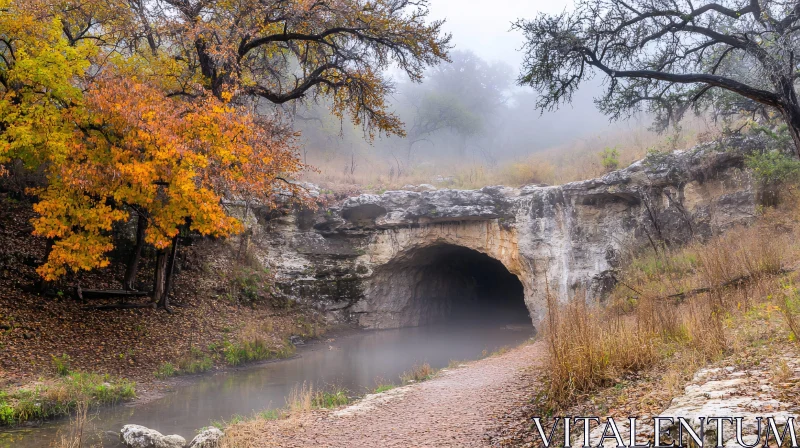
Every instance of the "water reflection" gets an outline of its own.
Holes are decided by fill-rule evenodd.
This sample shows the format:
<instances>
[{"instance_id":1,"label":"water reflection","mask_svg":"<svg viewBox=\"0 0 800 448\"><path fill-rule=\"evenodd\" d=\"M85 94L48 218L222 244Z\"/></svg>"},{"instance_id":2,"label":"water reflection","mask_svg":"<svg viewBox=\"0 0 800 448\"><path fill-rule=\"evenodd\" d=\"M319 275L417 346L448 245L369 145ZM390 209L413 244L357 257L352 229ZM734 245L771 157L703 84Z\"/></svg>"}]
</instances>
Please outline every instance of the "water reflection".
<instances>
[{"instance_id":1,"label":"water reflection","mask_svg":"<svg viewBox=\"0 0 800 448\"><path fill-rule=\"evenodd\" d=\"M474 359L503 346L515 345L532 336L533 330L525 316L521 321L496 323L463 322L431 326L355 333L300 349L300 357L233 372L205 377L156 401L136 407L124 406L103 409L94 413L91 432L102 434L103 446L110 447L120 446L116 435L123 424L133 423L143 425L167 434L179 434L190 440L198 429L216 420L229 419L233 414L249 415L260 410L283 407L285 398L295 386L305 381L316 386L337 384L359 395L374 388L379 380L396 383L400 374L416 363L429 362L434 369L444 367L452 360ZM0 447L44 447L50 445L67 420L48 423L38 428L24 428L0 433Z\"/></svg>"}]
</instances>

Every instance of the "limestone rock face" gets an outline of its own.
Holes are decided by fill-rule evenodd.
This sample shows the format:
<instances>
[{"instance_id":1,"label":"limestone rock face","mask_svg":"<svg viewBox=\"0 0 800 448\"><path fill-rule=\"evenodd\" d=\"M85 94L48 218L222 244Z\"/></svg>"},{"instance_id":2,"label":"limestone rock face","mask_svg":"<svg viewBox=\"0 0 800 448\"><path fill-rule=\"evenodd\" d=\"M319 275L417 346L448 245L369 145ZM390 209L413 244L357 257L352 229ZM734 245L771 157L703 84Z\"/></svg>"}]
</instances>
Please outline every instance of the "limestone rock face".
<instances>
[{"instance_id":1,"label":"limestone rock face","mask_svg":"<svg viewBox=\"0 0 800 448\"><path fill-rule=\"evenodd\" d=\"M194 437L187 448L217 448L220 444L221 439L224 435L223 431L215 427L212 427L204 430Z\"/></svg>"},{"instance_id":2,"label":"limestone rock face","mask_svg":"<svg viewBox=\"0 0 800 448\"><path fill-rule=\"evenodd\" d=\"M163 435L157 431L138 425L129 424L124 426L120 432L120 438L123 444L129 448L182 448L186 446L186 441L183 437L176 435Z\"/></svg>"},{"instance_id":3,"label":"limestone rock face","mask_svg":"<svg viewBox=\"0 0 800 448\"><path fill-rule=\"evenodd\" d=\"M259 216L260 227L254 236L258 256L274 273L282 295L315 305L334 319L353 322L369 328L389 328L431 322L443 305L425 302L421 292L436 295L431 289L454 290L455 284L444 277L446 269L431 270L432 262L447 266L449 254L465 255L452 248L464 248L495 259L520 280L531 319L536 325L544 314L545 290L563 299L573 294L586 294L600 300L614 284L614 274L624 254L649 246L674 246L706 238L752 220L758 197L757 185L744 167L744 155L767 144L757 139L742 139L703 145L685 151L650 155L645 159L599 178L557 186L532 185L519 188L495 186L475 190L421 189L396 191L352 197L315 212L304 211Z\"/></svg>"}]
</instances>

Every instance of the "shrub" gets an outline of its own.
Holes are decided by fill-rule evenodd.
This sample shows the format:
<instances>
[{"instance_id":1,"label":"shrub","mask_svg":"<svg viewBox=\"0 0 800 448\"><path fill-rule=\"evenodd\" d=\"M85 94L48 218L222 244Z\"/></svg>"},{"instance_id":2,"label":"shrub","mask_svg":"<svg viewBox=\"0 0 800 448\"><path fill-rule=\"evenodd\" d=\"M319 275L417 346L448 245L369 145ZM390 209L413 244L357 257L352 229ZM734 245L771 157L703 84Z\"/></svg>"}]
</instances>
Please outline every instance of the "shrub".
<instances>
[{"instance_id":1,"label":"shrub","mask_svg":"<svg viewBox=\"0 0 800 448\"><path fill-rule=\"evenodd\" d=\"M63 376L67 376L70 372L70 358L68 354L63 354L59 356L52 355L52 363L55 371L58 375Z\"/></svg>"},{"instance_id":2,"label":"shrub","mask_svg":"<svg viewBox=\"0 0 800 448\"><path fill-rule=\"evenodd\" d=\"M190 352L178 358L177 363L179 374L193 374L205 372L209 370L213 367L213 361L211 357L200 350L196 348L192 348Z\"/></svg>"},{"instance_id":3,"label":"shrub","mask_svg":"<svg viewBox=\"0 0 800 448\"><path fill-rule=\"evenodd\" d=\"M393 384L379 384L373 391L372 393L375 394L381 393L396 388L397 386Z\"/></svg>"},{"instance_id":4,"label":"shrub","mask_svg":"<svg viewBox=\"0 0 800 448\"><path fill-rule=\"evenodd\" d=\"M237 266L230 275L228 283L228 290L226 294L229 300L233 302L251 305L261 302L263 298L270 294L269 270L256 268L249 266Z\"/></svg>"},{"instance_id":5,"label":"shrub","mask_svg":"<svg viewBox=\"0 0 800 448\"><path fill-rule=\"evenodd\" d=\"M306 412L314 409L325 408L334 408L348 404L350 400L347 394L347 390L340 387L333 387L327 390L315 390L312 383L303 383L293 388L287 398L287 407L290 413Z\"/></svg>"},{"instance_id":6,"label":"shrub","mask_svg":"<svg viewBox=\"0 0 800 448\"><path fill-rule=\"evenodd\" d=\"M156 377L162 379L170 377L176 375L176 370L173 364L169 362L166 362L161 364L155 374Z\"/></svg>"},{"instance_id":7,"label":"shrub","mask_svg":"<svg viewBox=\"0 0 800 448\"><path fill-rule=\"evenodd\" d=\"M346 405L350 402L350 400L345 389L339 387L335 387L331 390L327 391L317 391L314 395L312 406L316 408L334 408Z\"/></svg>"},{"instance_id":8,"label":"shrub","mask_svg":"<svg viewBox=\"0 0 800 448\"><path fill-rule=\"evenodd\" d=\"M671 151L654 148L649 148L643 160L643 164L651 169L655 169L664 163L669 159L671 155Z\"/></svg>"},{"instance_id":9,"label":"shrub","mask_svg":"<svg viewBox=\"0 0 800 448\"><path fill-rule=\"evenodd\" d=\"M14 424L15 420L15 412L13 407L9 404L4 402L0 402L0 425L10 425Z\"/></svg>"},{"instance_id":10,"label":"shrub","mask_svg":"<svg viewBox=\"0 0 800 448\"><path fill-rule=\"evenodd\" d=\"M281 419L284 415L284 411L280 409L269 409L263 411L258 414L259 417L265 420L276 420Z\"/></svg>"},{"instance_id":11,"label":"shrub","mask_svg":"<svg viewBox=\"0 0 800 448\"><path fill-rule=\"evenodd\" d=\"M765 185L775 185L800 179L800 161L794 157L778 150L759 152L749 155L745 161L747 167L751 169L757 178Z\"/></svg>"},{"instance_id":12,"label":"shrub","mask_svg":"<svg viewBox=\"0 0 800 448\"><path fill-rule=\"evenodd\" d=\"M607 147L600 153L601 163L605 171L608 172L615 170L619 167L620 163L619 159L620 153L616 147L612 148Z\"/></svg>"},{"instance_id":13,"label":"shrub","mask_svg":"<svg viewBox=\"0 0 800 448\"><path fill-rule=\"evenodd\" d=\"M295 346L286 340L279 348L271 348L266 340L258 333L252 333L246 332L240 339L234 342L230 342L226 341L223 345L223 356L227 365L236 366L249 362L273 359L280 359L287 358L293 355L295 351Z\"/></svg>"}]
</instances>

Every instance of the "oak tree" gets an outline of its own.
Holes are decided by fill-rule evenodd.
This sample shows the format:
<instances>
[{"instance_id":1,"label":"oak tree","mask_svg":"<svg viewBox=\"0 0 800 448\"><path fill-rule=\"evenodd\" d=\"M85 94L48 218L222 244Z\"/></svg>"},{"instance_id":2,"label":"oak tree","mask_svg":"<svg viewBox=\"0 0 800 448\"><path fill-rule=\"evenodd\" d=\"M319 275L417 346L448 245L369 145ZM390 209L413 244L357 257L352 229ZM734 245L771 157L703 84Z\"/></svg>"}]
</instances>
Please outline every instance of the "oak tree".
<instances>
[{"instance_id":1,"label":"oak tree","mask_svg":"<svg viewBox=\"0 0 800 448\"><path fill-rule=\"evenodd\" d=\"M534 87L540 94L538 106L543 109L551 109L570 99L582 82L599 73L609 78L605 95L596 100L600 109L616 118L644 108L655 115L656 127L661 128L681 118L688 109L702 110L711 107L733 107L726 112L752 111L758 107L766 108L781 116L788 126L800 155L800 107L795 86L799 74L797 52L800 35L800 2L779 0L721 0L696 3L660 0L579 0L573 10L554 15L542 14L532 20L521 20L514 26L525 34L523 70L518 82ZM737 96L741 101L721 101L731 95Z\"/></svg>"}]
</instances>

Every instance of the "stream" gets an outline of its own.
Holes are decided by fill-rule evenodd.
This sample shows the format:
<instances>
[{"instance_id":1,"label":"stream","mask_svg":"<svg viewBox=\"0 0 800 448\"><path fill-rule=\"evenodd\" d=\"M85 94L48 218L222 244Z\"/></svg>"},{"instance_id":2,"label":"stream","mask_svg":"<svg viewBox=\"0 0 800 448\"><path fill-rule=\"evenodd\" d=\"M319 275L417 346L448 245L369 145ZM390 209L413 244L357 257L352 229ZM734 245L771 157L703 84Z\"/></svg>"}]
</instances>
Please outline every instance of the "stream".
<instances>
[{"instance_id":1,"label":"stream","mask_svg":"<svg viewBox=\"0 0 800 448\"><path fill-rule=\"evenodd\" d=\"M360 396L374 389L379 382L400 384L399 376L414 365L426 362L435 368L446 367L451 360L473 360L502 347L513 347L533 336L534 331L526 315L523 320L477 323L473 321L389 330L363 331L337 336L297 348L299 357L201 377L157 400L135 406L122 405L90 411L90 433L102 440L102 447L120 447L118 432L124 424L139 424L159 431L164 434L180 434L189 441L200 428L210 425L212 421L230 420L233 415L249 416L261 410L284 407L289 393L304 382L317 388L335 385L345 387L354 396ZM37 427L24 427L0 432L0 447L49 447L69 422L67 418L47 422Z\"/></svg>"}]
</instances>

